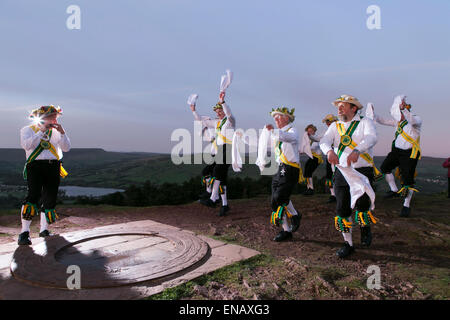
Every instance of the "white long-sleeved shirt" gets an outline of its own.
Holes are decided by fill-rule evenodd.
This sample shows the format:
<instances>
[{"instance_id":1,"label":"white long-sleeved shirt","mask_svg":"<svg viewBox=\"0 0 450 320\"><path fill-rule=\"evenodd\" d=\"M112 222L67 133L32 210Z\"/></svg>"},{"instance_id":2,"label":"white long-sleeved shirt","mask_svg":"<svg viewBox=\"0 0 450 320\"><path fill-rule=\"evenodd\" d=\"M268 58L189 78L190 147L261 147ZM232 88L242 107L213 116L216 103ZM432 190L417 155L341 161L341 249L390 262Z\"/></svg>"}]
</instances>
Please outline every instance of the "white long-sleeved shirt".
<instances>
[{"instance_id":1,"label":"white long-sleeved shirt","mask_svg":"<svg viewBox=\"0 0 450 320\"><path fill-rule=\"evenodd\" d=\"M27 126L22 128L20 132L21 138L21 147L25 150L27 159L40 143L44 137L45 133L39 130L36 133L31 126ZM60 159L63 157L63 152L68 152L71 147L70 141L67 134L62 134L55 129L52 129L52 135L50 139L50 143L54 146L57 153ZM56 160L56 157L48 150L43 150L40 154L35 160Z\"/></svg>"},{"instance_id":2,"label":"white long-sleeved shirt","mask_svg":"<svg viewBox=\"0 0 450 320\"><path fill-rule=\"evenodd\" d=\"M285 156L288 161L294 163L299 164L299 154L298 150L299 136L297 130L290 124L289 124L280 129L274 129L271 135L277 148L278 142L282 142L281 147L281 151ZM278 155L276 158L277 163L279 164L283 163Z\"/></svg>"},{"instance_id":3,"label":"white long-sleeved shirt","mask_svg":"<svg viewBox=\"0 0 450 320\"><path fill-rule=\"evenodd\" d=\"M222 105L225 116L227 118L225 122L222 126L220 132L227 140L232 141L235 127L235 119L231 112L231 110L227 104L223 103ZM204 116L203 118L195 111L193 111L194 119L197 121L201 121L203 126L216 130L217 127L223 119L206 119ZM215 134L215 141L218 146L222 145L226 143L216 132Z\"/></svg>"},{"instance_id":4,"label":"white long-sleeved shirt","mask_svg":"<svg viewBox=\"0 0 450 320\"><path fill-rule=\"evenodd\" d=\"M337 128L337 123L342 123L346 131L348 129L352 121L360 121L352 136L352 140L357 144L356 148L362 153L368 153L373 159L373 148L377 142L377 133L373 121L366 118L361 118L357 113L352 120L347 122L337 121L328 127L326 132L320 141L320 147L325 156L331 149L337 154L341 138ZM342 153L341 157L339 159L339 164L344 167L347 167L347 159L352 150L350 147L346 147ZM361 157L359 157L357 162L350 164L354 168L373 166Z\"/></svg>"},{"instance_id":5,"label":"white long-sleeved shirt","mask_svg":"<svg viewBox=\"0 0 450 320\"><path fill-rule=\"evenodd\" d=\"M403 131L408 135L416 141L420 135L422 122L421 118L412 114L409 110L404 109L401 113L405 116L405 120L407 120L407 124L403 127ZM399 123L393 118L387 119L375 114L374 119L376 122L383 125L395 127L394 135L396 131ZM395 141L395 147L403 150L407 150L412 148L412 144L404 139L401 135L398 135Z\"/></svg>"}]
</instances>

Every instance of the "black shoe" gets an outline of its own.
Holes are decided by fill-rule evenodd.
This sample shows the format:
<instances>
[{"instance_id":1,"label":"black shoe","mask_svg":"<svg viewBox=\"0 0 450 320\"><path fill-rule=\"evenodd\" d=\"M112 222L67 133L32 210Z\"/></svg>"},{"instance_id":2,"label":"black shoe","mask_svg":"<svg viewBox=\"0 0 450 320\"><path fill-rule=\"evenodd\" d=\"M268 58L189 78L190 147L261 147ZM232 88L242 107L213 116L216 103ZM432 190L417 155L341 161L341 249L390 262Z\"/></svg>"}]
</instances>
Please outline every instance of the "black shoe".
<instances>
[{"instance_id":1,"label":"black shoe","mask_svg":"<svg viewBox=\"0 0 450 320\"><path fill-rule=\"evenodd\" d=\"M336 202L336 197L332 195L331 195L328 200L327 203L332 203Z\"/></svg>"},{"instance_id":2,"label":"black shoe","mask_svg":"<svg viewBox=\"0 0 450 320\"><path fill-rule=\"evenodd\" d=\"M395 198L400 197L400 194L396 193L398 192L391 191L387 191L384 197L386 199L391 198Z\"/></svg>"},{"instance_id":3,"label":"black shoe","mask_svg":"<svg viewBox=\"0 0 450 320\"><path fill-rule=\"evenodd\" d=\"M45 230L39 233L39 237L47 237L51 236L50 232L47 230Z\"/></svg>"},{"instance_id":4,"label":"black shoe","mask_svg":"<svg viewBox=\"0 0 450 320\"><path fill-rule=\"evenodd\" d=\"M336 252L336 255L340 258L345 258L352 254L355 250L353 246L350 246L348 242L345 242L344 246Z\"/></svg>"},{"instance_id":5,"label":"black shoe","mask_svg":"<svg viewBox=\"0 0 450 320\"><path fill-rule=\"evenodd\" d=\"M199 199L206 199L211 197L211 193L206 191L203 192L203 193L199 195Z\"/></svg>"},{"instance_id":6,"label":"black shoe","mask_svg":"<svg viewBox=\"0 0 450 320\"><path fill-rule=\"evenodd\" d=\"M302 194L307 196L311 195L314 195L314 190L309 188Z\"/></svg>"},{"instance_id":7,"label":"black shoe","mask_svg":"<svg viewBox=\"0 0 450 320\"><path fill-rule=\"evenodd\" d=\"M201 204L211 208L215 208L216 206L215 202L214 202L209 198L207 199L200 199L200 202Z\"/></svg>"},{"instance_id":8,"label":"black shoe","mask_svg":"<svg viewBox=\"0 0 450 320\"><path fill-rule=\"evenodd\" d=\"M410 211L411 211L409 207L407 207L403 206L400 214L400 217L409 217L410 213Z\"/></svg>"},{"instance_id":9,"label":"black shoe","mask_svg":"<svg viewBox=\"0 0 450 320\"><path fill-rule=\"evenodd\" d=\"M371 245L372 239L372 235L370 226L360 227L361 231L361 244L364 246L368 247Z\"/></svg>"},{"instance_id":10,"label":"black shoe","mask_svg":"<svg viewBox=\"0 0 450 320\"><path fill-rule=\"evenodd\" d=\"M227 215L227 214L230 209L228 205L224 206L221 206L220 211L218 215L219 216L223 216Z\"/></svg>"},{"instance_id":11,"label":"black shoe","mask_svg":"<svg viewBox=\"0 0 450 320\"><path fill-rule=\"evenodd\" d=\"M292 234L293 233L282 230L273 240L279 242L292 239Z\"/></svg>"},{"instance_id":12,"label":"black shoe","mask_svg":"<svg viewBox=\"0 0 450 320\"><path fill-rule=\"evenodd\" d=\"M292 216L291 220L292 222L292 232L293 232L297 231L300 225L301 220L303 215L299 214L297 215Z\"/></svg>"},{"instance_id":13,"label":"black shoe","mask_svg":"<svg viewBox=\"0 0 450 320\"><path fill-rule=\"evenodd\" d=\"M18 245L31 245L32 243L30 238L29 233L27 230L19 235L18 241Z\"/></svg>"}]
</instances>

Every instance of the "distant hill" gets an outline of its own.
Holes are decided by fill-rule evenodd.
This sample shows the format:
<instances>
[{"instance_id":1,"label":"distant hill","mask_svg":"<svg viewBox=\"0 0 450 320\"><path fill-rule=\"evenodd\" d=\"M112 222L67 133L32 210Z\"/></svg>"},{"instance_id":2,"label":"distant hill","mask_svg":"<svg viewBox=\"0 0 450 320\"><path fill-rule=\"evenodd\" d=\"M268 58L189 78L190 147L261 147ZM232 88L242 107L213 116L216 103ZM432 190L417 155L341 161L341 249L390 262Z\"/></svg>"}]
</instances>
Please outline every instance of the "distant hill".
<instances>
[{"instance_id":1,"label":"distant hill","mask_svg":"<svg viewBox=\"0 0 450 320\"><path fill-rule=\"evenodd\" d=\"M204 165L173 165L170 155L154 153L133 153L111 152L100 149L74 149L64 154L64 166L69 172L69 176L62 181L62 185L71 185L97 187L126 188L131 184L140 184L147 180L158 184L166 182L179 183L200 175ZM435 193L446 190L446 170L442 169L443 158L424 157L419 161L418 170L417 184L421 192ZM23 149L0 149L0 182L9 185L24 185L25 183L22 178L22 171L25 157ZM254 165L244 165L242 173L234 173L230 167L230 176L250 177L255 178L259 176L259 169ZM321 178L325 173L325 168L322 164L314 174ZM379 167L384 158L375 156L375 163ZM386 189L386 183L378 183L380 190ZM302 163L307 160L302 157Z\"/></svg>"}]
</instances>

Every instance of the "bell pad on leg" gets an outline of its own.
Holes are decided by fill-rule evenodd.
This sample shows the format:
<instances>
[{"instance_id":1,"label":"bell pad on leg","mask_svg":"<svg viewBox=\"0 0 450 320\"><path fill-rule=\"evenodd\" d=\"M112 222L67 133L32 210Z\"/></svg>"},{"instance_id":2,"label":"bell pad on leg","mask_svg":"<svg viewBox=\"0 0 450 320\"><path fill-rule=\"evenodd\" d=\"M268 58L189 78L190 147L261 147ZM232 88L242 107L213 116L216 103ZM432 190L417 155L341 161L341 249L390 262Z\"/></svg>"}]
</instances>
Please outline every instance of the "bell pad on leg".
<instances>
[{"instance_id":1,"label":"bell pad on leg","mask_svg":"<svg viewBox=\"0 0 450 320\"><path fill-rule=\"evenodd\" d=\"M55 209L45 209L45 217L47 221L48 224L52 224L53 223L59 218L57 214L56 213Z\"/></svg>"},{"instance_id":2,"label":"bell pad on leg","mask_svg":"<svg viewBox=\"0 0 450 320\"><path fill-rule=\"evenodd\" d=\"M348 233L352 227L352 223L344 218L343 218L339 216L335 216L335 226L336 230L342 233Z\"/></svg>"},{"instance_id":3,"label":"bell pad on leg","mask_svg":"<svg viewBox=\"0 0 450 320\"><path fill-rule=\"evenodd\" d=\"M21 214L23 219L26 220L32 220L32 219L37 213L38 212L37 205L27 202L22 207Z\"/></svg>"},{"instance_id":4,"label":"bell pad on leg","mask_svg":"<svg viewBox=\"0 0 450 320\"><path fill-rule=\"evenodd\" d=\"M396 193L401 194L402 197L407 197L409 192L409 190L411 190L415 192L420 192L412 186L405 185Z\"/></svg>"},{"instance_id":5,"label":"bell pad on leg","mask_svg":"<svg viewBox=\"0 0 450 320\"><path fill-rule=\"evenodd\" d=\"M366 226L370 226L371 223L376 224L377 222L377 220L373 215L371 211L363 211L365 212L359 211L357 210L355 214L355 222L356 222L362 227Z\"/></svg>"},{"instance_id":6,"label":"bell pad on leg","mask_svg":"<svg viewBox=\"0 0 450 320\"><path fill-rule=\"evenodd\" d=\"M280 226L279 225L282 219L283 214L287 214L287 215L289 218L293 216L286 210L286 209L284 205L277 207L277 211L273 211L271 216L271 220L270 222L276 226Z\"/></svg>"}]
</instances>

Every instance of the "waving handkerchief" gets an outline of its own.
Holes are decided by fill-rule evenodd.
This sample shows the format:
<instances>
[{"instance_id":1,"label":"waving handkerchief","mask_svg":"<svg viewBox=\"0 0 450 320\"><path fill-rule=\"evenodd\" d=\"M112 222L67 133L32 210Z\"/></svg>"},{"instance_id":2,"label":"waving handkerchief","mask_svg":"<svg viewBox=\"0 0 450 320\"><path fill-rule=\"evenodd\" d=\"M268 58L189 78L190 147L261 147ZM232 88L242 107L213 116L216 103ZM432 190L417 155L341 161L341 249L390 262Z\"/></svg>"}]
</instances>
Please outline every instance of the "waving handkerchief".
<instances>
[{"instance_id":1,"label":"waving handkerchief","mask_svg":"<svg viewBox=\"0 0 450 320\"><path fill-rule=\"evenodd\" d=\"M188 105L195 105L198 98L198 94L191 94L188 99L187 102Z\"/></svg>"},{"instance_id":2,"label":"waving handkerchief","mask_svg":"<svg viewBox=\"0 0 450 320\"><path fill-rule=\"evenodd\" d=\"M311 149L310 139L307 132L305 131L302 138L301 142L299 146L299 153L303 153L307 155L312 159L313 157Z\"/></svg>"},{"instance_id":3,"label":"waving handkerchief","mask_svg":"<svg viewBox=\"0 0 450 320\"><path fill-rule=\"evenodd\" d=\"M231 83L233 78L233 74L230 70L226 70L226 74L224 75L222 75L221 80L220 87L220 91L223 92L228 88Z\"/></svg>"},{"instance_id":4,"label":"waving handkerchief","mask_svg":"<svg viewBox=\"0 0 450 320\"><path fill-rule=\"evenodd\" d=\"M406 95L399 95L397 96L396 96L392 105L390 112L393 118L397 121L401 121L401 111L399 106L400 106L402 102L406 97Z\"/></svg>"},{"instance_id":5,"label":"waving handkerchief","mask_svg":"<svg viewBox=\"0 0 450 320\"><path fill-rule=\"evenodd\" d=\"M367 105L366 110L366 117L372 120L374 120L374 109L373 104L369 102Z\"/></svg>"},{"instance_id":6,"label":"waving handkerchief","mask_svg":"<svg viewBox=\"0 0 450 320\"><path fill-rule=\"evenodd\" d=\"M337 166L349 185L350 189L351 199L351 208L354 209L357 199L361 197L366 192L371 200L371 205L370 210L375 210L375 193L371 186L368 178L351 167L344 167L338 164Z\"/></svg>"}]
</instances>

